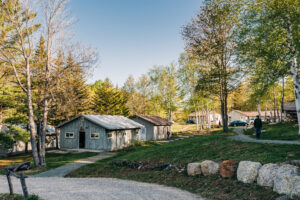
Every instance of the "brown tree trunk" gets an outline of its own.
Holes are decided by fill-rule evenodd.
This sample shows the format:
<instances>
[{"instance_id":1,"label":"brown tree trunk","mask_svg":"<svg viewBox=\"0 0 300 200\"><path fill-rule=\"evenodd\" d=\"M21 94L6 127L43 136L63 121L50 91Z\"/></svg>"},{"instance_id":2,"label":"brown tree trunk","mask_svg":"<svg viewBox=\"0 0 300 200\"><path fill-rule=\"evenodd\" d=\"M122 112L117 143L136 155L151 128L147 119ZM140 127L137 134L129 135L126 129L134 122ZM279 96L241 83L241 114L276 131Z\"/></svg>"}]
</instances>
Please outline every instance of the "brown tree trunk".
<instances>
[{"instance_id":1,"label":"brown tree trunk","mask_svg":"<svg viewBox=\"0 0 300 200\"><path fill-rule=\"evenodd\" d=\"M227 105L227 100L228 94L227 96L227 91L225 91L224 102L224 119L223 130L224 132L228 132L228 120Z\"/></svg>"},{"instance_id":2,"label":"brown tree trunk","mask_svg":"<svg viewBox=\"0 0 300 200\"><path fill-rule=\"evenodd\" d=\"M44 103L43 120L41 135L40 146L41 146L40 153L40 163L42 166L46 166L46 148L45 139L47 131L48 112L48 100L45 100Z\"/></svg>"}]
</instances>

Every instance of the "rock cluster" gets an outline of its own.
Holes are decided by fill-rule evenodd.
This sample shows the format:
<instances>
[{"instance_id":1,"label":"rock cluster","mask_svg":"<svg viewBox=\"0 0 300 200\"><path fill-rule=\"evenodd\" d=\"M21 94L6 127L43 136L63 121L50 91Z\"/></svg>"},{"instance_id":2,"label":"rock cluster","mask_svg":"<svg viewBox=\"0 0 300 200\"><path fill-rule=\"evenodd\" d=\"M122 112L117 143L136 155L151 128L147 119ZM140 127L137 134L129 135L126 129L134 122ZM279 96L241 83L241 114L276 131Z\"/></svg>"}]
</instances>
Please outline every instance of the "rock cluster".
<instances>
[{"instance_id":1,"label":"rock cluster","mask_svg":"<svg viewBox=\"0 0 300 200\"><path fill-rule=\"evenodd\" d=\"M206 176L219 173L221 177L228 178L232 178L236 173L238 180L244 183L252 183L256 182L258 185L266 187L273 187L273 191L285 195L284 197L300 198L300 176L298 166L293 165L284 163L276 164L271 163L263 165L260 162L244 161L239 162L237 168L237 161L233 160L226 160L220 163L215 162L210 160L206 160L202 162L197 162L187 164L187 174L190 176L202 175Z\"/></svg>"},{"instance_id":2,"label":"rock cluster","mask_svg":"<svg viewBox=\"0 0 300 200\"><path fill-rule=\"evenodd\" d=\"M119 167L126 167L134 169L143 170L153 170L158 171L169 170L173 170L173 169L181 173L185 171L185 167L180 166L171 164L162 164L154 165L154 166L141 162L135 161L121 160L111 161L111 165Z\"/></svg>"}]
</instances>

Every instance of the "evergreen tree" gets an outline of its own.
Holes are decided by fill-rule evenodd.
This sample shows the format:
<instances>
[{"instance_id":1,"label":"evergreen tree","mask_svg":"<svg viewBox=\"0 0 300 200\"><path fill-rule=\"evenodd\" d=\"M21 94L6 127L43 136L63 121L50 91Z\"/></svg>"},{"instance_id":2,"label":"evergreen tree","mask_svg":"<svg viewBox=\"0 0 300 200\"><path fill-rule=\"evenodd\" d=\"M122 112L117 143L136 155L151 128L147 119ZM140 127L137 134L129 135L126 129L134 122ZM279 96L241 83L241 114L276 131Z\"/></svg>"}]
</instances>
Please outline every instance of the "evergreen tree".
<instances>
[{"instance_id":1,"label":"evergreen tree","mask_svg":"<svg viewBox=\"0 0 300 200\"><path fill-rule=\"evenodd\" d=\"M92 87L94 91L93 103L93 107L92 108L95 113L105 115L121 115L128 116L129 114L129 110L127 106L126 107L127 99L119 89L113 87L108 78L106 78L104 82L100 81L97 81Z\"/></svg>"},{"instance_id":2,"label":"evergreen tree","mask_svg":"<svg viewBox=\"0 0 300 200\"><path fill-rule=\"evenodd\" d=\"M55 86L53 90L54 101L52 103L50 109L49 118L52 123L56 125L62 122L70 119L80 114L89 112L90 108L91 91L85 82L85 72L82 66L76 63L71 53L68 54L66 61L64 61L62 51L59 52L56 62L57 73L59 78L55 80Z\"/></svg>"}]
</instances>

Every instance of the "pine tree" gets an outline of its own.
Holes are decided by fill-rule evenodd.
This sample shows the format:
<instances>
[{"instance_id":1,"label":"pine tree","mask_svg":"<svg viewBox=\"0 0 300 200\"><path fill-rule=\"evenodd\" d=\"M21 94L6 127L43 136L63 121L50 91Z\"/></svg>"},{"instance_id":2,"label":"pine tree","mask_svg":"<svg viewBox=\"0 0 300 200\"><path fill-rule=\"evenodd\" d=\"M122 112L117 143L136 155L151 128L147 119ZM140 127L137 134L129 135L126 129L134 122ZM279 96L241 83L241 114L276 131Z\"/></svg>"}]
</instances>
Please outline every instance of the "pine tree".
<instances>
[{"instance_id":1,"label":"pine tree","mask_svg":"<svg viewBox=\"0 0 300 200\"><path fill-rule=\"evenodd\" d=\"M55 87L54 86L53 93L54 99L51 105L50 109L49 118L51 122L55 125L57 125L62 122L70 119L82 113L89 112L90 108L91 91L85 82L85 73L83 67L76 63L71 53L68 54L66 61L64 61L62 51L60 51L57 57L56 63L57 73L59 78L55 79L54 83Z\"/></svg>"},{"instance_id":2,"label":"pine tree","mask_svg":"<svg viewBox=\"0 0 300 200\"><path fill-rule=\"evenodd\" d=\"M97 81L92 87L94 91L93 104L93 111L98 114L107 115L121 115L128 116L129 114L129 110L127 106L126 107L127 100L125 96L123 94L119 89L113 87L108 78L106 78L104 82L100 81Z\"/></svg>"}]
</instances>

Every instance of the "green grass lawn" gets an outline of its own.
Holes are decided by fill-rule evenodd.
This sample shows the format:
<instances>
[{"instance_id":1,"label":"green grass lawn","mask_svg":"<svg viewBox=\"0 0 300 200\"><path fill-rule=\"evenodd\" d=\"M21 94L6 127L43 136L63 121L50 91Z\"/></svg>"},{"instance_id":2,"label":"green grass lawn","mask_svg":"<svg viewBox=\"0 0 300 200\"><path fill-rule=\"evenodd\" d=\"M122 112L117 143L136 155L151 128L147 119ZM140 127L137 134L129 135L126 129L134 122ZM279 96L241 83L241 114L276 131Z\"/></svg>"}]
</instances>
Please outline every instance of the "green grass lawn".
<instances>
[{"instance_id":1,"label":"green grass lawn","mask_svg":"<svg viewBox=\"0 0 300 200\"><path fill-rule=\"evenodd\" d=\"M261 139L276 140L300 140L300 136L298 133L298 125L290 124L278 124L270 125L264 124L262 129L263 131L261 135ZM249 129L244 132L245 134L251 136L249 137L255 138L255 130L256 129L252 128L250 129Z\"/></svg>"},{"instance_id":2,"label":"green grass lawn","mask_svg":"<svg viewBox=\"0 0 300 200\"><path fill-rule=\"evenodd\" d=\"M48 153L46 154L46 158L47 166L42 168L34 168L27 171L24 171L25 174L34 174L38 173L67 164L79 159L96 155L99 153L91 152L84 152L82 153L69 153L65 154L53 153ZM16 164L21 163L29 161L31 162L31 166L33 166L33 161L31 153L26 153L28 154L21 154L0 159L0 174L4 174L4 170L1 170L6 166L11 165L13 162L18 163Z\"/></svg>"},{"instance_id":3,"label":"green grass lawn","mask_svg":"<svg viewBox=\"0 0 300 200\"><path fill-rule=\"evenodd\" d=\"M172 137L175 138L184 136L195 135L206 135L214 133L222 133L222 127L213 128L209 129L197 130L196 124L184 124L176 123L172 125ZM232 134L233 127L228 127L229 129L230 134Z\"/></svg>"},{"instance_id":4,"label":"green grass lawn","mask_svg":"<svg viewBox=\"0 0 300 200\"><path fill-rule=\"evenodd\" d=\"M176 123L172 125L172 132L177 133L177 132L192 131L196 131L196 124L182 124Z\"/></svg>"},{"instance_id":5,"label":"green grass lawn","mask_svg":"<svg viewBox=\"0 0 300 200\"><path fill-rule=\"evenodd\" d=\"M24 200L25 197L24 196L19 194L10 195L8 194L0 194L0 200ZM31 195L27 198L25 200L41 200L38 196L34 195Z\"/></svg>"},{"instance_id":6,"label":"green grass lawn","mask_svg":"<svg viewBox=\"0 0 300 200\"><path fill-rule=\"evenodd\" d=\"M120 160L139 161L155 165L167 163L181 165L186 165L187 163L209 159L209 160L220 161L229 159L257 161L263 164L271 162L282 162L288 160L299 159L300 153L300 146L292 145L265 144L245 143L229 140L226 135L213 134L212 135L200 136L165 144L160 144L153 142L147 142L140 146L131 147L120 151L116 156L83 167L69 174L70 177L109 177L134 180L138 181L162 184L180 188L195 193L199 194L210 199L273 199L278 196L272 189L258 186L255 184L244 184L237 181L236 178L230 179L224 179L217 175L206 177L202 176L192 177L187 176L186 173L179 173L175 171L163 171L141 170L133 169L125 167L118 167L110 163L113 161Z\"/></svg>"}]
</instances>

